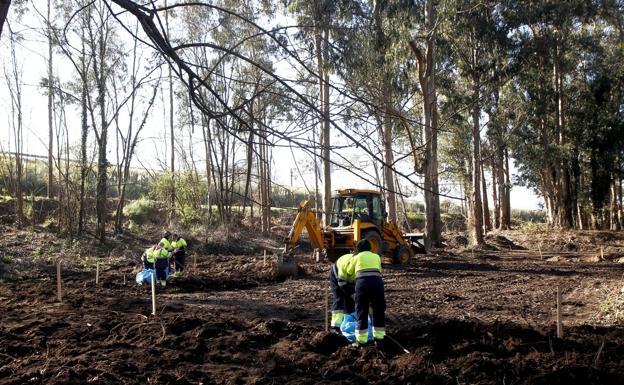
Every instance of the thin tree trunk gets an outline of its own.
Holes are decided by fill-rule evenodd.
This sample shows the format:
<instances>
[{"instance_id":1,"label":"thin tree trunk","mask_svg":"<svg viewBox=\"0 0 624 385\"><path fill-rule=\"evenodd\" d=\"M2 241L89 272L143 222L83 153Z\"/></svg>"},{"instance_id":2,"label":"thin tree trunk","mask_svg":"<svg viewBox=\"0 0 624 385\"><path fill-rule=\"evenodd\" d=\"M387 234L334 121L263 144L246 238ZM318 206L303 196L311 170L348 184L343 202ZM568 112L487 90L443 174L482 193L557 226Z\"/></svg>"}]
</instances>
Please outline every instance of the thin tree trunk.
<instances>
[{"instance_id":1,"label":"thin tree trunk","mask_svg":"<svg viewBox=\"0 0 624 385\"><path fill-rule=\"evenodd\" d=\"M48 61L47 65L48 85L48 169L47 192L47 197L51 199L54 195L53 186L53 108L54 91L53 86L53 50L51 8L52 0L47 0L47 26L48 48Z\"/></svg>"},{"instance_id":2,"label":"thin tree trunk","mask_svg":"<svg viewBox=\"0 0 624 385\"><path fill-rule=\"evenodd\" d=\"M497 172L496 165L495 155L494 153L491 161L492 175L492 194L493 206L494 204L493 211L494 229L498 229L500 226L500 205L497 194L497 176L498 170ZM496 151L496 149L493 150Z\"/></svg>"},{"instance_id":3,"label":"thin tree trunk","mask_svg":"<svg viewBox=\"0 0 624 385\"><path fill-rule=\"evenodd\" d=\"M472 245L482 245L484 242L483 234L482 217L481 186L481 171L480 132L480 105L479 100L480 94L479 85L480 83L478 75L475 74L473 78L473 97L472 120L472 194L472 203L473 207L472 218L472 225L470 230ZM477 51L473 50L474 61L476 62Z\"/></svg>"},{"instance_id":4,"label":"thin tree trunk","mask_svg":"<svg viewBox=\"0 0 624 385\"><path fill-rule=\"evenodd\" d=\"M81 140L80 151L81 155L80 162L80 192L79 207L78 230L78 234L82 235L84 230L85 212L86 179L87 169L87 140L88 132L87 109L87 92L86 77L81 80ZM85 60L85 52L84 37L83 39L81 57L81 62L83 74L86 74L87 70Z\"/></svg>"},{"instance_id":5,"label":"thin tree trunk","mask_svg":"<svg viewBox=\"0 0 624 385\"><path fill-rule=\"evenodd\" d=\"M490 214L487 193L487 185L484 172L483 161L481 167L481 174L483 201L483 214L484 228L485 232L492 231L492 226L490 218Z\"/></svg>"},{"instance_id":6,"label":"thin tree trunk","mask_svg":"<svg viewBox=\"0 0 624 385\"><path fill-rule=\"evenodd\" d=\"M329 72L327 67L329 58L329 31L327 26L324 26L322 39L323 59L323 86L322 90L323 94L323 129L322 133L323 137L322 153L324 174L323 183L324 181L324 202L325 224L328 226L331 218L331 174L330 151L330 119L329 88Z\"/></svg>"}]
</instances>

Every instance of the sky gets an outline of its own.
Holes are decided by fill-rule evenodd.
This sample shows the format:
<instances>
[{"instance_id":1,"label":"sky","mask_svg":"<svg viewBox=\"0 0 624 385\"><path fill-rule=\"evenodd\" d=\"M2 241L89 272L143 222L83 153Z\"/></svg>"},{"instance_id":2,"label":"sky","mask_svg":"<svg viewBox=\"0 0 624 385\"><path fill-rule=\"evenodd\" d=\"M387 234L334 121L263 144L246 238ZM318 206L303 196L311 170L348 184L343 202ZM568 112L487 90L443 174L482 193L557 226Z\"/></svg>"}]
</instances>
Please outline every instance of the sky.
<instances>
[{"instance_id":1,"label":"sky","mask_svg":"<svg viewBox=\"0 0 624 385\"><path fill-rule=\"evenodd\" d=\"M47 115L47 97L39 84L41 78L46 76L47 42L41 32L43 20L33 11L29 11L17 22L11 13L9 19L10 27L25 38L16 47L16 55L22 78L23 88L23 105L24 145L23 152L36 155L46 155L48 126ZM166 83L155 103L139 142L135 158L132 165L138 168L146 167L154 170L163 170L169 157L168 112L166 108L168 91ZM273 182L287 186L292 183L294 187L314 189L314 177L310 169L310 156L297 148L277 147L273 149ZM11 104L4 71L10 70L10 49L7 26L5 26L0 43L0 129L0 150L12 149L11 116ZM351 172L335 167L332 172L332 189L352 187L365 188L374 188L370 183ZM518 186L513 186L511 194L511 204L514 209L538 209L541 199L528 189ZM67 128L69 133L70 145L76 152L79 144L80 127L78 106L74 104L67 107ZM337 150L361 169L360 174L375 175L369 156L365 156L354 147ZM191 135L188 129L180 128L176 138L184 146L188 146L189 140L195 143L195 161L203 163L198 169L203 169L204 158L201 141L201 130ZM55 74L64 82L68 82L74 75L71 63L59 53L55 57ZM108 160L115 164L115 139L112 132L109 136ZM41 0L35 0L31 3L41 12L45 12L46 2ZM397 163L397 169L410 171L410 159ZM415 190L408 181L399 179L403 190L408 191ZM333 135L332 143L345 143L339 136ZM422 200L422 192L415 192L416 200ZM125 40L130 36L124 31L119 31ZM94 135L90 134L89 142L94 146ZM287 65L283 63L277 66L278 70ZM457 195L457 191L451 191L450 195ZM244 154L239 154L238 159L244 158ZM144 59L148 57L147 50Z\"/></svg>"}]
</instances>

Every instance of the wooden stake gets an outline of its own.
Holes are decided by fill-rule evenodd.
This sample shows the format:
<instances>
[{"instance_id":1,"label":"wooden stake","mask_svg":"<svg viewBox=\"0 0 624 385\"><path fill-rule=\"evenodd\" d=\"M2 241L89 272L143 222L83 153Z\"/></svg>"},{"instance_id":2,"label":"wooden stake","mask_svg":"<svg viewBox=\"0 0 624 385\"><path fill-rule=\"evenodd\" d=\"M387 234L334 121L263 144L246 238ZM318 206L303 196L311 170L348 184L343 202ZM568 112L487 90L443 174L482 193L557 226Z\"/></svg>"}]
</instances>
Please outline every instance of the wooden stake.
<instances>
[{"instance_id":1,"label":"wooden stake","mask_svg":"<svg viewBox=\"0 0 624 385\"><path fill-rule=\"evenodd\" d=\"M127 275L123 274L123 284L125 287L126 283L126 276Z\"/></svg>"},{"instance_id":2,"label":"wooden stake","mask_svg":"<svg viewBox=\"0 0 624 385\"><path fill-rule=\"evenodd\" d=\"M59 257L56 262L57 283L57 298L59 302L62 302L62 295L61 276L61 260Z\"/></svg>"},{"instance_id":3,"label":"wooden stake","mask_svg":"<svg viewBox=\"0 0 624 385\"><path fill-rule=\"evenodd\" d=\"M96 285L99 284L99 268L100 264L98 261L96 264L96 277L95 281Z\"/></svg>"},{"instance_id":4,"label":"wooden stake","mask_svg":"<svg viewBox=\"0 0 624 385\"><path fill-rule=\"evenodd\" d=\"M538 243L538 248L540 256L540 259L543 260L543 255L541 249L541 243Z\"/></svg>"},{"instance_id":5,"label":"wooden stake","mask_svg":"<svg viewBox=\"0 0 624 385\"><path fill-rule=\"evenodd\" d=\"M151 280L152 300L152 315L156 316L156 294L154 273L151 273Z\"/></svg>"},{"instance_id":6,"label":"wooden stake","mask_svg":"<svg viewBox=\"0 0 624 385\"><path fill-rule=\"evenodd\" d=\"M265 249L264 252L263 263L263 267L266 267L266 258L267 254Z\"/></svg>"},{"instance_id":7,"label":"wooden stake","mask_svg":"<svg viewBox=\"0 0 624 385\"><path fill-rule=\"evenodd\" d=\"M328 287L327 283L325 281L321 281L324 282L325 290L324 312L325 317L324 318L325 331L328 332L329 330L328 310L328 304L329 300Z\"/></svg>"},{"instance_id":8,"label":"wooden stake","mask_svg":"<svg viewBox=\"0 0 624 385\"><path fill-rule=\"evenodd\" d=\"M557 337L562 339L563 335L563 328L561 316L561 306L562 308L561 301L562 303L561 295L561 291L560 286L557 286Z\"/></svg>"},{"instance_id":9,"label":"wooden stake","mask_svg":"<svg viewBox=\"0 0 624 385\"><path fill-rule=\"evenodd\" d=\"M601 256L601 260L604 260L604 256L603 247L601 246L600 250Z\"/></svg>"}]
</instances>

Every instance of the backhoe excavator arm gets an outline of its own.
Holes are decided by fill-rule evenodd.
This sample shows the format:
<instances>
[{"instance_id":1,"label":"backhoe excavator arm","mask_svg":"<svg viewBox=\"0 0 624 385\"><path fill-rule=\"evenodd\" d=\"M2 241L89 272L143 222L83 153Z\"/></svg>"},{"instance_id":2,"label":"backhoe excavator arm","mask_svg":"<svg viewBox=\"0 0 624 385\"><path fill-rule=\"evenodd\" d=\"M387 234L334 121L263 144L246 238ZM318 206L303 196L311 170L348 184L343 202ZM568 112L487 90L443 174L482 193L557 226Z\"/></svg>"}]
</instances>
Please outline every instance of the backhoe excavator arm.
<instances>
[{"instance_id":1,"label":"backhoe excavator arm","mask_svg":"<svg viewBox=\"0 0 624 385\"><path fill-rule=\"evenodd\" d=\"M303 230L305 228L308 234L311 243L313 247L323 250L325 246L320 223L311 208L311 202L307 200L300 203L297 215L290 231L285 240L284 254L289 253L295 246L300 237Z\"/></svg>"}]
</instances>

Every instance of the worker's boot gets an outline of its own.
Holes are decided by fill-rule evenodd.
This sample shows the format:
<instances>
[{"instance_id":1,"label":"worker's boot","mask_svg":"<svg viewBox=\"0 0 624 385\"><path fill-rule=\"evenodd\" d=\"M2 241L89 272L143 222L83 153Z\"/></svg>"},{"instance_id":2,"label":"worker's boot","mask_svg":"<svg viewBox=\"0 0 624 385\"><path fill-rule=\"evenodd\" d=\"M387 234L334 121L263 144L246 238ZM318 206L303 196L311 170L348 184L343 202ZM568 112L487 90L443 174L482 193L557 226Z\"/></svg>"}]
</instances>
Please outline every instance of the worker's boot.
<instances>
[{"instance_id":1,"label":"worker's boot","mask_svg":"<svg viewBox=\"0 0 624 385\"><path fill-rule=\"evenodd\" d=\"M367 347L371 345L371 343L367 341L366 343L363 343L356 341L350 346L361 348Z\"/></svg>"},{"instance_id":2,"label":"worker's boot","mask_svg":"<svg viewBox=\"0 0 624 385\"><path fill-rule=\"evenodd\" d=\"M335 326L330 328L330 332L333 333L337 334L342 335L342 333L340 329L340 327Z\"/></svg>"},{"instance_id":3,"label":"worker's boot","mask_svg":"<svg viewBox=\"0 0 624 385\"><path fill-rule=\"evenodd\" d=\"M162 281L160 281L162 287L165 287L166 285L166 281L164 280Z\"/></svg>"}]
</instances>

